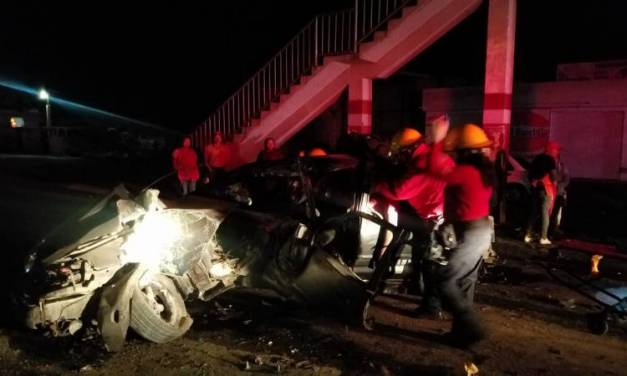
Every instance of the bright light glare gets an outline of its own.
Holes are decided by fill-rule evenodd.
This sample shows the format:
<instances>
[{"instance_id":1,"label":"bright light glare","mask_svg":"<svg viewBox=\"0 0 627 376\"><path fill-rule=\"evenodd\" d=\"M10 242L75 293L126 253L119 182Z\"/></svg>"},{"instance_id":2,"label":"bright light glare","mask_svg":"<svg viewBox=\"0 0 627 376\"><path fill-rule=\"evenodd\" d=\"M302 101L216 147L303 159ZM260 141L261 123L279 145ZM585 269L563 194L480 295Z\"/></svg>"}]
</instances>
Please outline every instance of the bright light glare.
<instances>
[{"instance_id":1,"label":"bright light glare","mask_svg":"<svg viewBox=\"0 0 627 376\"><path fill-rule=\"evenodd\" d=\"M67 108L68 110L81 111L102 116L104 116L130 123L146 127L160 130L169 133L177 134L177 131L146 122L134 119L95 108L84 105L71 101L60 98L57 96L51 98L48 94L48 99L41 98L41 100L49 100L58 106ZM40 95L43 89L39 92L35 89L16 82L4 80L0 76L0 87L5 87L35 96Z\"/></svg>"},{"instance_id":2,"label":"bright light glare","mask_svg":"<svg viewBox=\"0 0 627 376\"><path fill-rule=\"evenodd\" d=\"M157 271L162 263L171 259L174 255L172 254L175 244L182 236L183 230L179 222L172 217L167 215L163 212L148 212L139 223L134 226L134 231L128 238L121 248L122 251L121 260L123 264L130 263L141 263L151 270Z\"/></svg>"},{"instance_id":3,"label":"bright light glare","mask_svg":"<svg viewBox=\"0 0 627 376\"><path fill-rule=\"evenodd\" d=\"M399 216L397 211L395 207L391 205L389 205L386 212L386 218L388 222L394 225L398 225L398 218Z\"/></svg>"},{"instance_id":4,"label":"bright light glare","mask_svg":"<svg viewBox=\"0 0 627 376\"><path fill-rule=\"evenodd\" d=\"M362 237L368 239L378 237L378 235L380 231L380 226L377 224L367 219L363 218L361 220L361 228L360 232Z\"/></svg>"},{"instance_id":5,"label":"bright light glare","mask_svg":"<svg viewBox=\"0 0 627 376\"><path fill-rule=\"evenodd\" d=\"M219 262L221 263L216 263L212 265L209 271L210 274L214 277L219 278L227 276L233 273L233 270L228 263L224 262Z\"/></svg>"},{"instance_id":6,"label":"bright light glare","mask_svg":"<svg viewBox=\"0 0 627 376\"><path fill-rule=\"evenodd\" d=\"M45 89L41 89L38 94L40 100L49 100L49 94Z\"/></svg>"}]
</instances>

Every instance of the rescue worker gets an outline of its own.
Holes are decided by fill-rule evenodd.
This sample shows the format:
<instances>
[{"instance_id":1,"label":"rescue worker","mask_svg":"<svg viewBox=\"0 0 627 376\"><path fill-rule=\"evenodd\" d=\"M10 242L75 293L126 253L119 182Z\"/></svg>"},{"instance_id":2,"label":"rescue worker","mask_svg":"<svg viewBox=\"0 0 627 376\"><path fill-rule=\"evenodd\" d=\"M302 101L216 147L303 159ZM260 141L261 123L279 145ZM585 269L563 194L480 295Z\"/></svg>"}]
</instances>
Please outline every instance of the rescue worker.
<instances>
[{"instance_id":1,"label":"rescue worker","mask_svg":"<svg viewBox=\"0 0 627 376\"><path fill-rule=\"evenodd\" d=\"M172 154L173 166L177 173L177 176L179 180L182 192L182 196L185 197L190 193L194 192L196 188L196 183L199 178L199 171L196 151L191 146L191 140L189 137L185 137L183 141L182 147L176 149Z\"/></svg>"},{"instance_id":2,"label":"rescue worker","mask_svg":"<svg viewBox=\"0 0 627 376\"><path fill-rule=\"evenodd\" d=\"M276 146L276 142L274 138L269 137L264 140L264 149L259 153L257 158L257 162L270 161L282 160L285 156L281 149Z\"/></svg>"},{"instance_id":3,"label":"rescue worker","mask_svg":"<svg viewBox=\"0 0 627 376\"><path fill-rule=\"evenodd\" d=\"M412 128L404 128L393 137L390 144L390 151L392 159L408 159L407 165L408 169L406 176L398 180L378 183L375 187L374 192L393 202L405 201L411 206L414 215L407 215L401 216L401 226L413 230L412 253L413 264L421 273L424 286L422 303L415 312L418 315L425 315L438 319L442 319L442 306L434 284L433 273L436 267L430 253L433 237L432 232L443 213L445 183L427 173L427 159L430 148L420 133ZM451 168L454 163L449 157L443 154L439 164L439 169ZM449 121L444 116L433 121Z\"/></svg>"},{"instance_id":4,"label":"rescue worker","mask_svg":"<svg viewBox=\"0 0 627 376\"><path fill-rule=\"evenodd\" d=\"M474 290L483 254L490 246L492 235L492 225L489 219L490 201L495 181L493 165L489 158L491 142L481 128L473 124L466 124L448 132L449 125L448 121L439 121L431 127L433 146L428 159L429 172L446 183L445 193L444 216L447 225L442 228L449 231L442 239L449 251L446 264L438 268L436 276L438 290L445 306L453 315L452 329L448 336L454 345L467 346L484 338L485 334L477 314L473 309ZM442 169L438 161L444 151L452 152L456 163L449 168Z\"/></svg>"},{"instance_id":5,"label":"rescue worker","mask_svg":"<svg viewBox=\"0 0 627 376\"><path fill-rule=\"evenodd\" d=\"M204 163L209 175L209 181L219 181L224 175L226 167L230 161L231 157L231 152L229 146L223 143L223 136L221 132L216 132L213 137L213 142L205 147L204 154Z\"/></svg>"},{"instance_id":6,"label":"rescue worker","mask_svg":"<svg viewBox=\"0 0 627 376\"><path fill-rule=\"evenodd\" d=\"M550 245L551 241L548 238L548 233L550 222L550 218L555 200L556 193L557 171L557 158L559 154L559 146L556 142L548 141L545 147L545 151L534 158L529 169L529 180L532 187L532 204L526 232L524 239L525 243L530 243L533 239L533 230L539 218L541 223L539 245Z\"/></svg>"}]
</instances>

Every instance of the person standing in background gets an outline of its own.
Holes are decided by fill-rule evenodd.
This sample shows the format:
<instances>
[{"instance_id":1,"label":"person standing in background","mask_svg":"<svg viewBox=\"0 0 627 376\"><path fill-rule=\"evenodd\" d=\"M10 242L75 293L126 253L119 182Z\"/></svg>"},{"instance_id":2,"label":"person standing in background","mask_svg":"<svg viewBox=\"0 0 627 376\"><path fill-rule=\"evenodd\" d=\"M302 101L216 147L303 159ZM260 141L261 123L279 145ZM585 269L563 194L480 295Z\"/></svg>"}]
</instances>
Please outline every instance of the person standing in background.
<instances>
[{"instance_id":1,"label":"person standing in background","mask_svg":"<svg viewBox=\"0 0 627 376\"><path fill-rule=\"evenodd\" d=\"M549 245L552 243L548 238L548 233L551 215L555 201L557 176L557 158L559 154L559 144L552 141L548 141L545 148L545 151L534 158L529 170L529 180L532 187L532 205L524 241L529 244L533 239L533 230L539 218L541 223L540 237L539 241L540 245Z\"/></svg>"},{"instance_id":2,"label":"person standing in background","mask_svg":"<svg viewBox=\"0 0 627 376\"><path fill-rule=\"evenodd\" d=\"M428 171L446 183L444 209L444 218L447 225L442 228L446 233L442 245L449 249L447 256L447 263L439 268L436 273L436 284L443 303L453 315L452 329L448 336L453 344L465 347L483 339L486 335L478 315L473 308L474 292L479 270L484 254L490 246L492 235L492 226L489 216L489 204L495 183L494 166L488 157L492 142L478 125L466 124L448 131L449 122L438 122L431 127L431 139L434 143L428 159ZM444 168L436 162L445 151L453 153L455 161L452 167Z\"/></svg>"},{"instance_id":3,"label":"person standing in background","mask_svg":"<svg viewBox=\"0 0 627 376\"><path fill-rule=\"evenodd\" d=\"M183 145L175 150L172 155L173 166L177 173L181 188L183 197L186 197L189 193L193 193L196 189L196 183L199 178L199 171L196 151L191 146L191 140L189 137L185 137L183 141Z\"/></svg>"},{"instance_id":4,"label":"person standing in background","mask_svg":"<svg viewBox=\"0 0 627 376\"><path fill-rule=\"evenodd\" d=\"M276 142L274 138L269 137L264 140L264 149L259 153L257 158L257 162L271 161L282 160L285 156L281 149L276 146Z\"/></svg>"},{"instance_id":5,"label":"person standing in background","mask_svg":"<svg viewBox=\"0 0 627 376\"><path fill-rule=\"evenodd\" d=\"M209 175L207 183L221 179L225 173L225 169L231 158L231 152L229 146L223 142L223 136L221 132L216 132L213 137L213 142L205 147L204 154L204 163Z\"/></svg>"}]
</instances>

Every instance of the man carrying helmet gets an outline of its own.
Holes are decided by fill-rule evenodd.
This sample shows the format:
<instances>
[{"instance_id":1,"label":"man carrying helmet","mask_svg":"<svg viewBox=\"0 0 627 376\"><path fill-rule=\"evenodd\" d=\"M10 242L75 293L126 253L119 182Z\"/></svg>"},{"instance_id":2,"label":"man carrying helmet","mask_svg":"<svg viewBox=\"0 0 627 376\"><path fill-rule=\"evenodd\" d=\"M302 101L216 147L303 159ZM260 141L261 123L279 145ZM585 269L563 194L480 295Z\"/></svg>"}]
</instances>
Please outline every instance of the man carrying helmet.
<instances>
[{"instance_id":1,"label":"man carrying helmet","mask_svg":"<svg viewBox=\"0 0 627 376\"><path fill-rule=\"evenodd\" d=\"M405 215L400 217L401 226L411 229L413 233L412 259L417 274L419 269L424 285L422 302L416 313L420 315L426 315L436 318L442 318L441 303L434 285L433 272L436 266L431 258L430 251L433 239L432 233L443 212L445 183L427 173L427 158L431 149L419 132L411 128L404 128L393 137L390 144L390 157L399 163L404 164L407 173L401 178L376 184L374 189L375 193L394 203L406 202L412 209L414 215ZM446 169L453 165L453 161L444 154L438 162L439 168ZM434 121L449 121L444 116Z\"/></svg>"},{"instance_id":2,"label":"man carrying helmet","mask_svg":"<svg viewBox=\"0 0 627 376\"><path fill-rule=\"evenodd\" d=\"M558 179L557 162L559 154L559 144L552 141L548 141L542 154L537 155L533 160L529 170L529 178L532 188L532 205L524 241L529 244L533 239L532 234L535 225L539 218L541 226L539 243L542 245L550 245L551 241L548 238L548 233L551 215L555 201L557 190L556 184Z\"/></svg>"},{"instance_id":3,"label":"man carrying helmet","mask_svg":"<svg viewBox=\"0 0 627 376\"><path fill-rule=\"evenodd\" d=\"M494 169L489 157L491 142L481 128L473 124L466 124L448 132L449 124L445 120L434 124L430 131L434 145L428 159L428 169L429 173L446 183L444 209L444 216L448 233L443 242L447 253L447 264L439 267L436 274L436 283L444 305L453 314L453 323L449 338L454 345L467 346L484 338L485 333L473 308L474 290L483 254L490 246L492 235L492 226L489 218L490 200L495 182ZM443 169L437 164L443 153L448 150L454 156L455 164L449 168Z\"/></svg>"}]
</instances>

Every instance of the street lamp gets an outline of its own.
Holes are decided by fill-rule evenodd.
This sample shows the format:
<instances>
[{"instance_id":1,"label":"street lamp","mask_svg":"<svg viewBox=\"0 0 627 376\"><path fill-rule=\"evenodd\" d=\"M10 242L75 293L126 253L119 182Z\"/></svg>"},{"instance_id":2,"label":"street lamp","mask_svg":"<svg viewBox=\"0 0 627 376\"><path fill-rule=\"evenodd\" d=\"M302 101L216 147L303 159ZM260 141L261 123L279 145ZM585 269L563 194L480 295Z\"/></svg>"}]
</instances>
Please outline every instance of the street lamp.
<instances>
[{"instance_id":1,"label":"street lamp","mask_svg":"<svg viewBox=\"0 0 627 376\"><path fill-rule=\"evenodd\" d=\"M44 89L42 88L39 92L38 96L40 100L42 100L46 101L46 107L45 105L46 113L46 127L50 127L51 125L50 103L50 96L48 92Z\"/></svg>"}]
</instances>

